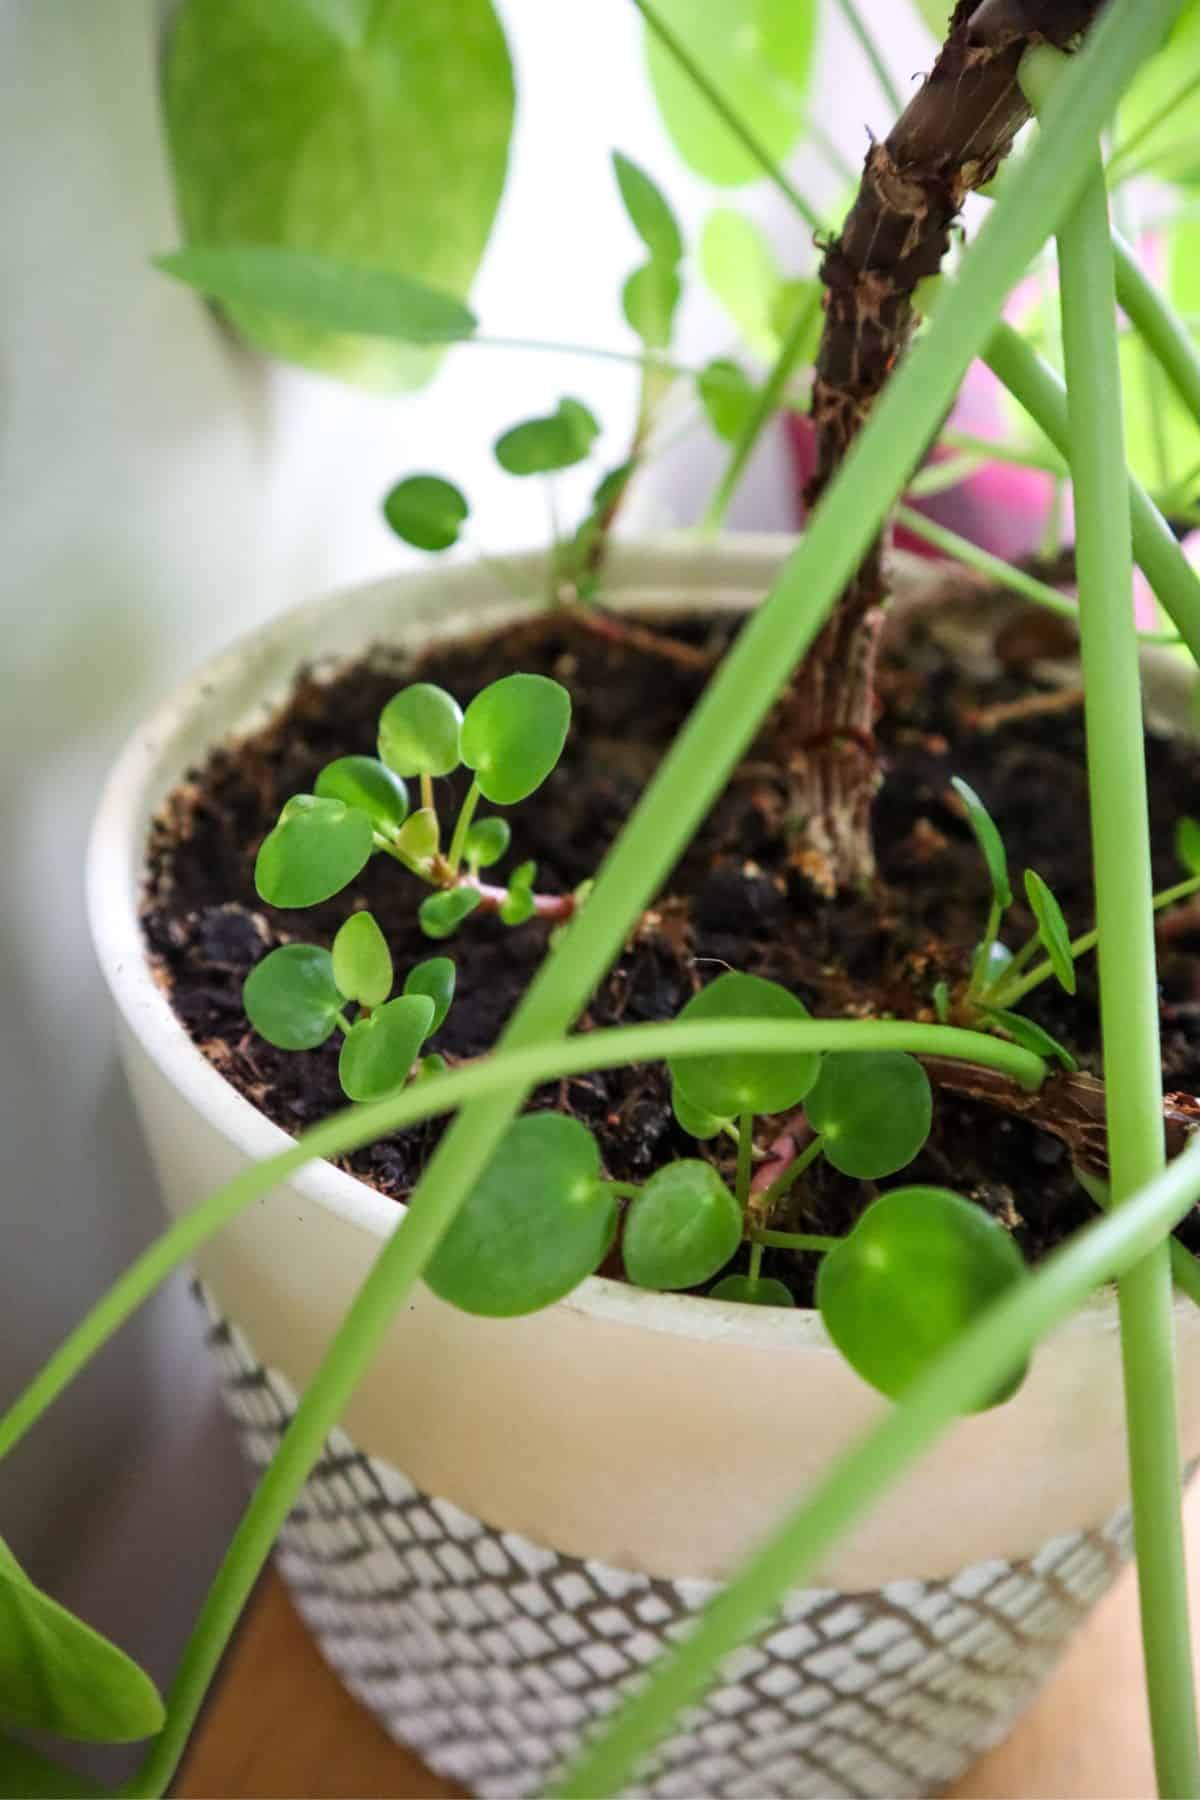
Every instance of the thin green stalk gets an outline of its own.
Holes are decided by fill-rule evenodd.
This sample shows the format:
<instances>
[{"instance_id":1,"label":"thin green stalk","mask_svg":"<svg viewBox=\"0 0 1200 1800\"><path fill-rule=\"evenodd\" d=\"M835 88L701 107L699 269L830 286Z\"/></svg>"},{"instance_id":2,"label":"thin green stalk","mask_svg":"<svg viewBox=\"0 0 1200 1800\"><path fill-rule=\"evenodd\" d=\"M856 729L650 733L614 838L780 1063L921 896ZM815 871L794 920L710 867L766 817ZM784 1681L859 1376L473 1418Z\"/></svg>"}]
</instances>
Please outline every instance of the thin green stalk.
<instances>
[{"instance_id":1,"label":"thin green stalk","mask_svg":"<svg viewBox=\"0 0 1200 1800\"><path fill-rule=\"evenodd\" d=\"M940 441L946 447L977 454L986 462L1000 462L1057 475L1069 475L1068 463L1052 451L1020 446L950 428L943 432Z\"/></svg>"},{"instance_id":2,"label":"thin green stalk","mask_svg":"<svg viewBox=\"0 0 1200 1800\"><path fill-rule=\"evenodd\" d=\"M1138 172L1136 168L1129 166L1134 162L1133 154L1157 129L1171 117L1177 107L1186 102L1200 87L1200 70L1188 76L1149 117L1140 127L1119 145L1107 164L1106 175L1110 183L1115 175L1123 182Z\"/></svg>"},{"instance_id":3,"label":"thin green stalk","mask_svg":"<svg viewBox=\"0 0 1200 1800\"><path fill-rule=\"evenodd\" d=\"M1172 1278L1175 1286L1196 1305L1200 1307L1200 1261L1173 1235L1169 1241ZM1112 1204L1111 1193L1107 1183L1076 1166L1074 1173L1079 1184L1102 1210L1109 1211Z\"/></svg>"},{"instance_id":4,"label":"thin green stalk","mask_svg":"<svg viewBox=\"0 0 1200 1800\"><path fill-rule=\"evenodd\" d=\"M764 604L754 613L665 759L599 876L590 904L576 915L554 955L547 958L503 1036L505 1049L525 1048L562 1033L577 1015L779 695L923 454L1009 292L1087 180L1092 142L1134 71L1176 12L1179 0L1119 0L1104 13L1050 107L1043 131L1023 166L1021 187L1004 192L964 261L957 284L885 393ZM302 1448L290 1455L286 1438L278 1455L288 1458L286 1479L263 1479L185 1655L165 1730L139 1778L138 1793L158 1793L170 1777L226 1637L330 1425L346 1379L353 1383L387 1321L374 1302L387 1285L394 1310L416 1271L390 1264L388 1281L372 1287L368 1331L352 1311L314 1381L290 1429ZM396 1243L419 1222L427 1240L451 1221L529 1090L511 1076L509 1087L463 1110L431 1158Z\"/></svg>"},{"instance_id":5,"label":"thin green stalk","mask_svg":"<svg viewBox=\"0 0 1200 1800\"><path fill-rule=\"evenodd\" d=\"M985 459L977 454L963 455L930 462L910 481L906 496L909 501L934 497L968 480L986 466Z\"/></svg>"},{"instance_id":6,"label":"thin green stalk","mask_svg":"<svg viewBox=\"0 0 1200 1800\"><path fill-rule=\"evenodd\" d=\"M0 1420L0 1458L8 1454L87 1363L167 1277L248 1206L310 1162L339 1157L429 1118L510 1092L515 1084L524 1092L552 1079L626 1065L719 1052L795 1053L800 1050L898 1049L917 1055L943 1056L991 1067L1033 1091L1045 1079L1046 1067L1036 1055L988 1035L963 1029L895 1020L815 1020L789 1024L773 1022L684 1022L597 1029L570 1038L530 1043L425 1079L384 1101L348 1108L307 1132L278 1155L251 1165L170 1226L120 1277L68 1336Z\"/></svg>"},{"instance_id":7,"label":"thin green stalk","mask_svg":"<svg viewBox=\"0 0 1200 1800\"><path fill-rule=\"evenodd\" d=\"M837 0L839 9L867 58L881 91L893 114L900 115L904 110L904 101L899 89L888 68L878 46L863 20L855 0Z\"/></svg>"},{"instance_id":8,"label":"thin green stalk","mask_svg":"<svg viewBox=\"0 0 1200 1800\"><path fill-rule=\"evenodd\" d=\"M473 779L459 811L448 854L448 861L451 874L456 875L463 856L466 840L481 794L478 781Z\"/></svg>"},{"instance_id":9,"label":"thin green stalk","mask_svg":"<svg viewBox=\"0 0 1200 1800\"><path fill-rule=\"evenodd\" d=\"M789 1232L766 1229L752 1231L753 1241L764 1246L821 1253L827 1253L839 1247L842 1240L833 1236Z\"/></svg>"},{"instance_id":10,"label":"thin green stalk","mask_svg":"<svg viewBox=\"0 0 1200 1800\"><path fill-rule=\"evenodd\" d=\"M735 1189L735 1199L744 1216L750 1197L750 1188L753 1164L753 1133L754 1119L752 1113L743 1113L738 1120L738 1138Z\"/></svg>"},{"instance_id":11,"label":"thin green stalk","mask_svg":"<svg viewBox=\"0 0 1200 1800\"><path fill-rule=\"evenodd\" d=\"M1128 476L1135 556L1153 591L1195 660L1200 664L1200 577L1191 567L1165 519L1136 478ZM1065 387L1055 371L1006 323L1000 324L987 344L982 357L999 380L1022 405L1057 449L1066 451L1070 440Z\"/></svg>"},{"instance_id":12,"label":"thin green stalk","mask_svg":"<svg viewBox=\"0 0 1200 1800\"><path fill-rule=\"evenodd\" d=\"M1011 966L1000 979L988 1003L1009 1010L1029 993L1054 976L1054 970L1050 962L1045 960L1014 984L1009 985L1008 978L1010 972L1016 972ZM1153 911L1158 912L1200 891L1200 876L1188 878L1154 896L1152 901ZM1077 960L1095 948L1099 940L1098 930L1094 928L1072 940L1069 947L1072 959Z\"/></svg>"},{"instance_id":13,"label":"thin green stalk","mask_svg":"<svg viewBox=\"0 0 1200 1800\"><path fill-rule=\"evenodd\" d=\"M822 1152L824 1147L824 1136L818 1135L787 1166L762 1194L761 1205L764 1215L769 1217L774 1207L790 1190Z\"/></svg>"},{"instance_id":14,"label":"thin green stalk","mask_svg":"<svg viewBox=\"0 0 1200 1800\"><path fill-rule=\"evenodd\" d=\"M790 180L748 124L737 112L700 66L682 41L661 17L651 0L632 0L650 30L737 140L799 214L815 230L823 229L825 222L819 211Z\"/></svg>"},{"instance_id":15,"label":"thin green stalk","mask_svg":"<svg viewBox=\"0 0 1200 1800\"><path fill-rule=\"evenodd\" d=\"M1120 303L1158 364L1173 386L1192 418L1200 420L1200 357L1186 327L1145 273L1132 250L1119 234L1114 233L1113 242L1116 261L1116 292Z\"/></svg>"},{"instance_id":16,"label":"thin green stalk","mask_svg":"<svg viewBox=\"0 0 1200 1800\"><path fill-rule=\"evenodd\" d=\"M658 372L675 377L694 377L702 373L700 369L679 362L660 352L651 350L629 351L589 345L573 341L545 340L513 336L476 333L453 341L451 348L470 345L485 348L511 351L553 354L607 361Z\"/></svg>"},{"instance_id":17,"label":"thin green stalk","mask_svg":"<svg viewBox=\"0 0 1200 1800\"><path fill-rule=\"evenodd\" d=\"M655 1664L644 1687L550 1790L559 1800L608 1800L625 1790L632 1772L683 1709L698 1699L724 1658L772 1617L782 1594L817 1577L822 1559L958 1416L983 1404L1004 1372L1022 1364L1043 1336L1070 1315L1093 1290L1145 1257L1191 1208L1200 1192L1200 1142L1198 1138L1168 1169L1131 1200L1078 1233L961 1336L912 1386L884 1420L826 1472L735 1578L704 1610L687 1640Z\"/></svg>"},{"instance_id":18,"label":"thin green stalk","mask_svg":"<svg viewBox=\"0 0 1200 1800\"><path fill-rule=\"evenodd\" d=\"M1078 623L1078 605L1053 587L987 551L908 506L902 504L895 512L896 521L911 533L949 556L993 580L1001 586L1073 622ZM1176 633L1138 632L1139 639L1142 643L1175 645L1183 642Z\"/></svg>"},{"instance_id":19,"label":"thin green stalk","mask_svg":"<svg viewBox=\"0 0 1200 1800\"><path fill-rule=\"evenodd\" d=\"M780 401L801 353L810 338L813 324L820 305L819 290L814 289L799 311L733 448L729 462L703 517L702 529L714 533L722 526L729 506L764 430L777 413Z\"/></svg>"},{"instance_id":20,"label":"thin green stalk","mask_svg":"<svg viewBox=\"0 0 1200 1800\"><path fill-rule=\"evenodd\" d=\"M1071 442L1070 459L1077 500L1077 557L1091 822L1096 890L1101 1015L1111 1186L1117 1210L1162 1171L1165 1155L1150 845L1140 681L1132 606L1132 553L1128 476L1125 463L1114 257L1102 160L1097 140L1090 180L1059 230L1062 324ZM1160 1794L1200 1796L1200 1740L1197 1736L1182 1518L1170 1253L1164 1240L1121 1277L1119 1296L1134 1534L1152 1736ZM1045 47L1025 58L1022 78L1039 106L1054 92L1065 59Z\"/></svg>"}]
</instances>

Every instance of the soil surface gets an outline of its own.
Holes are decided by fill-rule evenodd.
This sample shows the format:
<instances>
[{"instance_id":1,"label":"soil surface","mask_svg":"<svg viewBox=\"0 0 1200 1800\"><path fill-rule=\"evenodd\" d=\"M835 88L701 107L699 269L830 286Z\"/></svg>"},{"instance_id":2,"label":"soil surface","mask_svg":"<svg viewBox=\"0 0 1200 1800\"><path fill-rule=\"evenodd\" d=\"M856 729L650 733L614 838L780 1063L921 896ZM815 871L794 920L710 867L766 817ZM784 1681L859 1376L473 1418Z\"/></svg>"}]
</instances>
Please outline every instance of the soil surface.
<instances>
[{"instance_id":1,"label":"soil surface","mask_svg":"<svg viewBox=\"0 0 1200 1800\"><path fill-rule=\"evenodd\" d=\"M706 676L625 644L606 642L562 614L406 661L382 649L351 669L300 675L288 705L264 731L216 751L176 794L152 833L144 917L150 954L190 1035L230 1081L283 1128L294 1133L341 1107L336 1037L320 1052L279 1053L250 1031L239 999L246 972L268 949L290 940L327 944L354 904L368 904L387 935L400 976L415 961L448 948L458 964L458 997L433 1047L452 1062L488 1051L547 948L548 928L536 921L515 929L476 914L448 946L432 945L418 929L415 909L426 890L394 862L377 856L349 892L304 913L269 909L258 900L251 877L258 845L289 795L311 790L317 770L338 754L374 752L377 714L399 684L418 677L445 685L465 704L487 682L518 668L553 675L572 691L574 718L562 762L538 795L510 811L512 854L488 879L533 856L541 891L568 892L593 873L701 689ZM818 1016L877 1014L930 1018L934 983L962 983L987 910L988 879L949 778L963 775L982 795L1004 834L1019 902L1005 935L1015 948L1032 928L1020 878L1031 865L1052 885L1074 933L1093 922L1082 709L1035 710L1048 685L1033 676L1028 659L1047 650L1041 613L1027 626L1007 624L993 672L967 678L926 621L907 628L903 657L885 656L878 737L887 775L875 809L880 881L872 895L827 901L810 887L797 848L787 786L768 733L755 745L585 1015L582 1027L670 1019L697 988L729 966L782 981ZM854 1183L819 1162L796 1188L778 1227L842 1234L881 1188L919 1181L954 1187L1003 1220L1032 1261L1092 1215L1062 1140L1019 1118L935 1084L934 1132L914 1164L885 1183ZM577 1077L538 1094L533 1105L566 1107L596 1132L610 1177L637 1181L674 1156L706 1155L733 1173L721 1143L699 1147L673 1121L665 1072L658 1066ZM1200 907L1182 907L1159 928L1165 1087L1200 1094ZM1153 736L1148 739L1156 888L1181 879L1172 836L1182 813L1200 814L1200 751ZM1094 957L1081 962L1077 999L1046 983L1023 1009L1072 1049L1084 1069L1099 1071ZM444 1124L434 1120L353 1155L346 1166L397 1199L410 1192ZM810 1299L814 1259L770 1251L764 1268L788 1281L802 1304ZM680 633L690 643L719 651L734 626L709 620ZM440 816L453 819L458 778L437 784ZM1033 712L1007 722L988 711L1034 700Z\"/></svg>"}]
</instances>

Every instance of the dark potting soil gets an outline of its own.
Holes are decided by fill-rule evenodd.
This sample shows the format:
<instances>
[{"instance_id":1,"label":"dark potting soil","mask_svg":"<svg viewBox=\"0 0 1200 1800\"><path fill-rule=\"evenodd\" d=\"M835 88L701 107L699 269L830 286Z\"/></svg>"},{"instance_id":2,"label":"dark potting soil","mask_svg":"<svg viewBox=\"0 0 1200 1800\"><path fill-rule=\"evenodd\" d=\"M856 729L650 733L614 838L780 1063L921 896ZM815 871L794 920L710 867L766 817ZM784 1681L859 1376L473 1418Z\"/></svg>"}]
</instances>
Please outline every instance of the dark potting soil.
<instances>
[{"instance_id":1,"label":"dark potting soil","mask_svg":"<svg viewBox=\"0 0 1200 1800\"><path fill-rule=\"evenodd\" d=\"M703 686L705 674L594 635L563 613L407 661L385 650L333 675L302 672L286 708L261 732L215 751L174 796L151 835L144 917L150 955L189 1034L229 1081L286 1131L297 1132L341 1107L336 1037L320 1052L279 1053L250 1030L239 998L247 970L273 946L291 940L328 944L355 903L369 905L383 928L399 970L448 948L458 965L458 996L434 1047L452 1062L488 1051L548 947L548 928L536 921L511 930L491 916L473 916L450 945L432 945L416 924L422 885L388 858L376 857L352 889L323 906L296 913L263 906L252 884L256 849L289 795L311 790L317 770L338 754L374 752L377 714L398 686L417 677L446 685L464 704L486 683L517 668L555 676L573 695L574 717L563 759L539 794L511 811L513 852L490 876L533 856L541 891L567 892L592 875ZM806 881L796 844L788 790L767 730L745 760L584 1016L581 1027L671 1019L697 988L728 966L783 982L817 1015L930 1017L934 983L962 981L986 914L989 881L949 779L961 774L978 790L1002 829L1015 878L1031 865L1051 884L1075 933L1093 921L1082 711L1058 709L988 726L986 712L1048 691L1022 662L1021 631L1006 626L1003 661L990 674L969 677L939 644L936 626L918 621L882 666L879 735L887 775L874 812L881 881L871 895L825 900ZM853 1183L820 1162L795 1189L779 1226L840 1235L882 1187L920 1181L956 1188L1003 1221L1032 1261L1092 1215L1061 1138L989 1104L935 1085L933 1134L914 1164L886 1183ZM636 1181L675 1156L707 1155L732 1174L724 1141L699 1147L675 1125L664 1069L652 1066L575 1077L539 1092L532 1105L568 1109L595 1131L611 1178ZM1200 1093L1200 907L1164 915L1159 940L1166 1089ZM1156 888L1180 879L1172 837L1180 815L1200 812L1200 750L1151 735L1148 740ZM1081 963L1077 999L1046 983L1023 1009L1073 1050L1083 1068L1099 1072L1095 958ZM354 1154L345 1166L397 1199L408 1195L445 1124L433 1120ZM770 1251L767 1266L809 1300L814 1259ZM734 629L727 620L693 624L679 636L717 650ZM437 784L440 814L449 819L464 785L456 777ZM1014 948L1033 926L1022 897L1006 934ZM1045 648L1041 623L1030 625L1030 651ZM1182 1233L1200 1244L1194 1219Z\"/></svg>"}]
</instances>

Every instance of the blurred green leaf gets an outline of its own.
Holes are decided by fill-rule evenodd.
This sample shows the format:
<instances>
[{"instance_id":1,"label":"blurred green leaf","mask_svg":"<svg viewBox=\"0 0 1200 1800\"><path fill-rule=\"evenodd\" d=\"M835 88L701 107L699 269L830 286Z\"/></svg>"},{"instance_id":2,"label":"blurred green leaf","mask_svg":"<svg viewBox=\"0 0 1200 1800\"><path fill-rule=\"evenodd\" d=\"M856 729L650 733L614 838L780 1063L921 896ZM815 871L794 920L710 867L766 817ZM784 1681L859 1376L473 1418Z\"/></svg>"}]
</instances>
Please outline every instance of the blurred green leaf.
<instances>
[{"instance_id":1,"label":"blurred green leaf","mask_svg":"<svg viewBox=\"0 0 1200 1800\"><path fill-rule=\"evenodd\" d=\"M342 1042L339 1058L339 1077L344 1093L354 1102L368 1103L382 1099L402 1088L430 1029L434 1013L434 1001L424 994L410 994L377 1006L370 1014L357 1020Z\"/></svg>"},{"instance_id":2,"label":"blurred green leaf","mask_svg":"<svg viewBox=\"0 0 1200 1800\"><path fill-rule=\"evenodd\" d=\"M418 916L424 934L436 940L450 937L480 904L481 896L474 888L456 887L430 896L421 903Z\"/></svg>"},{"instance_id":3,"label":"blurred green leaf","mask_svg":"<svg viewBox=\"0 0 1200 1800\"><path fill-rule=\"evenodd\" d=\"M939 44L944 41L955 0L914 0L916 10L935 37Z\"/></svg>"},{"instance_id":4,"label":"blurred green leaf","mask_svg":"<svg viewBox=\"0 0 1200 1800\"><path fill-rule=\"evenodd\" d=\"M1177 823L1175 837L1176 856L1190 875L1200 875L1200 822L1191 817L1183 817Z\"/></svg>"},{"instance_id":5,"label":"blurred green leaf","mask_svg":"<svg viewBox=\"0 0 1200 1800\"><path fill-rule=\"evenodd\" d=\"M454 962L448 957L434 957L423 961L412 968L405 979L403 990L405 995L423 995L429 998L433 1006L433 1014L426 1035L431 1036L441 1028L452 1004L456 983L456 970Z\"/></svg>"},{"instance_id":6,"label":"blurred green leaf","mask_svg":"<svg viewBox=\"0 0 1200 1800\"><path fill-rule=\"evenodd\" d=\"M164 91L169 143L183 225L189 240L207 245L278 245L362 264L457 295L465 293L479 266L504 185L514 105L512 71L504 37L490 0L440 0L435 6L380 0L185 0L171 38ZM429 377L434 360L427 354L361 341L362 322L296 314L252 293L235 297L234 322L256 343L274 354L372 385L415 385Z\"/></svg>"},{"instance_id":7,"label":"blurred green leaf","mask_svg":"<svg viewBox=\"0 0 1200 1800\"><path fill-rule=\"evenodd\" d=\"M542 784L560 759L570 722L571 704L567 690L554 680L535 674L515 673L491 683L469 704L462 725L461 752L465 764L472 769L483 796L493 804L512 805L526 798Z\"/></svg>"},{"instance_id":8,"label":"blurred green leaf","mask_svg":"<svg viewBox=\"0 0 1200 1800\"><path fill-rule=\"evenodd\" d=\"M388 492L383 504L384 517L395 534L410 545L429 552L442 552L458 542L462 526L469 515L469 506L460 489L442 478L430 475L415 475L400 481Z\"/></svg>"},{"instance_id":9,"label":"blurred green leaf","mask_svg":"<svg viewBox=\"0 0 1200 1800\"><path fill-rule=\"evenodd\" d=\"M1070 935L1058 901L1044 880L1032 868L1025 871L1025 886L1027 898L1037 923L1039 940L1046 952L1057 979L1068 994L1075 994L1077 983L1075 964L1071 954Z\"/></svg>"},{"instance_id":10,"label":"blurred green leaf","mask_svg":"<svg viewBox=\"0 0 1200 1800\"><path fill-rule=\"evenodd\" d=\"M1057 1060L1067 1072L1073 1072L1079 1066L1071 1053L1049 1033L1034 1021L1020 1014L1004 1009L988 1007L984 1009L988 1018L998 1023L1017 1044L1048 1060Z\"/></svg>"},{"instance_id":11,"label":"blurred green leaf","mask_svg":"<svg viewBox=\"0 0 1200 1800\"><path fill-rule=\"evenodd\" d=\"M675 312L681 296L681 283L677 270L671 265L651 259L632 273L625 282L622 292L622 309L627 322L649 350L664 351L670 347Z\"/></svg>"},{"instance_id":12,"label":"blurred green leaf","mask_svg":"<svg viewBox=\"0 0 1200 1800\"><path fill-rule=\"evenodd\" d=\"M113 1790L104 1788L88 1777L66 1768L39 1752L0 1731L0 1800L117 1800Z\"/></svg>"},{"instance_id":13,"label":"blurred green leaf","mask_svg":"<svg viewBox=\"0 0 1200 1800\"><path fill-rule=\"evenodd\" d=\"M347 755L325 766L318 775L314 786L317 797L339 800L366 813L370 817L375 828L385 835L394 835L403 824L408 812L408 792L403 780L383 765L378 759L359 755Z\"/></svg>"},{"instance_id":14,"label":"blurred green leaf","mask_svg":"<svg viewBox=\"0 0 1200 1800\"><path fill-rule=\"evenodd\" d=\"M499 464L506 472L519 477L552 473L584 461L590 453L600 428L590 410L577 400L568 397L561 399L554 414L525 421L509 429L496 440L494 453Z\"/></svg>"},{"instance_id":15,"label":"blurred green leaf","mask_svg":"<svg viewBox=\"0 0 1200 1800\"><path fill-rule=\"evenodd\" d=\"M794 1309L796 1302L789 1288L778 1279L761 1277L755 1280L743 1275L732 1275L724 1278L709 1290L709 1298L728 1302Z\"/></svg>"},{"instance_id":16,"label":"blurred green leaf","mask_svg":"<svg viewBox=\"0 0 1200 1800\"><path fill-rule=\"evenodd\" d=\"M464 858L469 867L478 869L492 866L506 853L511 841L511 828L506 820L498 817L488 817L474 821L468 831L464 847Z\"/></svg>"},{"instance_id":17,"label":"blurred green leaf","mask_svg":"<svg viewBox=\"0 0 1200 1800\"><path fill-rule=\"evenodd\" d=\"M706 285L739 329L750 351L766 362L774 361L780 338L774 315L784 281L763 231L752 220L731 209L718 209L709 215L702 230L700 248L700 270Z\"/></svg>"},{"instance_id":18,"label":"blurred green leaf","mask_svg":"<svg viewBox=\"0 0 1200 1800\"><path fill-rule=\"evenodd\" d=\"M950 783L966 807L968 822L985 861L991 882L995 904L1004 912L1012 903L1012 893L1008 872L1006 851L999 831L980 797L966 781L955 776Z\"/></svg>"},{"instance_id":19,"label":"blurred green leaf","mask_svg":"<svg viewBox=\"0 0 1200 1800\"><path fill-rule=\"evenodd\" d=\"M651 259L673 267L682 259L684 252L683 238L673 211L658 187L648 174L622 153L614 151L612 161L622 200L633 227L640 237Z\"/></svg>"},{"instance_id":20,"label":"blurred green leaf","mask_svg":"<svg viewBox=\"0 0 1200 1800\"><path fill-rule=\"evenodd\" d=\"M696 5L696 0L656 0L656 11L730 107L739 117L752 121L755 135L771 158L781 162L803 132L819 14L817 0L722 0L721 4ZM645 41L651 84L664 124L682 158L699 174L718 185L733 186L762 179L763 170L648 26Z\"/></svg>"},{"instance_id":21,"label":"blurred green leaf","mask_svg":"<svg viewBox=\"0 0 1200 1800\"><path fill-rule=\"evenodd\" d=\"M1163 48L1142 67L1125 96L1118 111L1118 148L1136 136L1139 140L1131 154L1138 168L1165 180L1189 187L1200 184L1200 87L1193 88L1182 100L1175 99L1200 73L1200 6L1190 3L1179 17Z\"/></svg>"},{"instance_id":22,"label":"blurred green leaf","mask_svg":"<svg viewBox=\"0 0 1200 1800\"><path fill-rule=\"evenodd\" d=\"M714 359L697 376L697 393L709 422L720 437L730 442L736 442L741 437L758 402L758 392L740 367L729 359Z\"/></svg>"}]
</instances>

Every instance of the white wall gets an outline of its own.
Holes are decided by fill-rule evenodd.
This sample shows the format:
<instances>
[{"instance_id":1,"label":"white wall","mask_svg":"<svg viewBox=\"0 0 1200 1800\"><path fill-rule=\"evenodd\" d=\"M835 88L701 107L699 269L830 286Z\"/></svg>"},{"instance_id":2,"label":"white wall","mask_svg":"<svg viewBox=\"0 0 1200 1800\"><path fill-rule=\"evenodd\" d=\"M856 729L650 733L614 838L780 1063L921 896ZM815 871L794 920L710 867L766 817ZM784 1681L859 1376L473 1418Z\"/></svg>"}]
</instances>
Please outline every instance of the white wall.
<instances>
[{"instance_id":1,"label":"white wall","mask_svg":"<svg viewBox=\"0 0 1200 1800\"><path fill-rule=\"evenodd\" d=\"M155 0L7 0L0 8L0 634L0 1127L4 1168L0 1284L3 1392L13 1392L155 1226L158 1208L111 1052L107 1011L86 941L80 863L90 813L109 756L139 714L195 661L274 609L324 586L393 568L404 556L377 521L378 498L395 476L420 465L454 474L475 501L479 541L495 550L543 536L542 496L498 475L487 448L502 427L574 391L604 419L615 457L632 418L632 377L611 364L464 348L428 391L411 402L363 395L237 353L200 303L151 272L148 256L175 240L157 106ZM240 1478L201 1357L189 1302L177 1288L135 1323L0 1473L0 1527L37 1574L165 1674L241 1500ZM522 109L505 212L475 298L489 332L626 344L615 296L638 250L615 197L606 153L619 146L657 171L692 229L712 200L673 160L643 83L635 10L609 0L508 0L502 7L517 57ZM887 119L860 61L831 21L818 91L826 124L857 157L867 119L882 130ZM768 447L740 519L783 524L789 511L779 451ZM900 72L921 66L925 40L901 0L885 10ZM702 298L685 313L683 352L699 356L723 347L724 329ZM799 244L775 197L763 190L749 200L783 246ZM682 505L707 465L695 446L668 479ZM800 164L806 186L828 193L829 178Z\"/></svg>"}]
</instances>

